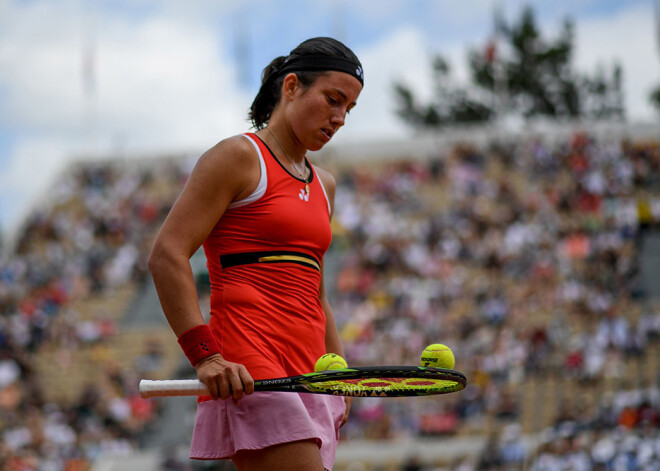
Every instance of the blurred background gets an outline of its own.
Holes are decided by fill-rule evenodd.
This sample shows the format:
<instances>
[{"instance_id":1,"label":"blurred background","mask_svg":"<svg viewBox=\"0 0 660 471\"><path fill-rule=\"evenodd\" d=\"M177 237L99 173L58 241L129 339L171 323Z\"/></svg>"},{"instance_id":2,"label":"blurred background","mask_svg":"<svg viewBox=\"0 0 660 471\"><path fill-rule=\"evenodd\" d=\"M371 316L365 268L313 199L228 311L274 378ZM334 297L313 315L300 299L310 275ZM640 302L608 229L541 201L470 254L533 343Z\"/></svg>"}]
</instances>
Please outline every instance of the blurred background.
<instances>
[{"instance_id":1,"label":"blurred background","mask_svg":"<svg viewBox=\"0 0 660 471\"><path fill-rule=\"evenodd\" d=\"M353 48L365 67L365 87L345 126L327 147L309 158L333 172L338 182L332 246L326 258L326 283L350 365L417 364L424 345L437 342L449 344L470 384L463 392L436 398L356 399L337 454L337 471L461 470L660 470L660 91L660 2L656 1L414 1L138 1L0 0L0 469L13 471L232 470L231 463L187 460L195 408L194 399L142 400L137 393L138 379L194 376L164 318L145 264L154 236L200 154L224 137L249 130L246 112L259 86L262 68L311 36L334 36ZM208 312L208 279L203 252L192 258L202 309Z\"/></svg>"}]
</instances>

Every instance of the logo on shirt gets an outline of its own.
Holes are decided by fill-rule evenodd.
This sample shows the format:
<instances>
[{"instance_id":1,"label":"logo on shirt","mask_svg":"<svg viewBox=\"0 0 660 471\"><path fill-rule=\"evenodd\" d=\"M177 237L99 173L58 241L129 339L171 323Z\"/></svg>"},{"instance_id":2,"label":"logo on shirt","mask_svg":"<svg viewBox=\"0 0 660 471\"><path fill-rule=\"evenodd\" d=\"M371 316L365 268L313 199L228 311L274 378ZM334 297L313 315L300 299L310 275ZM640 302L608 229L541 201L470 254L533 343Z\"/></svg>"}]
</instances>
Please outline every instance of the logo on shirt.
<instances>
[{"instance_id":1,"label":"logo on shirt","mask_svg":"<svg viewBox=\"0 0 660 471\"><path fill-rule=\"evenodd\" d=\"M305 192L305 190L304 189L300 189L299 197L300 199L305 201L305 202L309 201L309 194Z\"/></svg>"}]
</instances>

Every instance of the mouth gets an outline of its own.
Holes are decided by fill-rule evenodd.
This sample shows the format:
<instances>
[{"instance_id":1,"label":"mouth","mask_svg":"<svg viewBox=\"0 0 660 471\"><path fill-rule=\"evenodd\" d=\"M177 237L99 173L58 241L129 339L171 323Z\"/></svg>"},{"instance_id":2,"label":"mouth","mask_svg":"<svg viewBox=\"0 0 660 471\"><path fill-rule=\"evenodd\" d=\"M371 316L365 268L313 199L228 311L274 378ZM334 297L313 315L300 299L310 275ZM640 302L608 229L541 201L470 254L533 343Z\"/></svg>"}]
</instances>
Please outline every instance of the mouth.
<instances>
[{"instance_id":1,"label":"mouth","mask_svg":"<svg viewBox=\"0 0 660 471\"><path fill-rule=\"evenodd\" d=\"M329 141L332 137L334 133L334 132L332 129L328 128L322 128L321 130L323 134L326 138Z\"/></svg>"}]
</instances>

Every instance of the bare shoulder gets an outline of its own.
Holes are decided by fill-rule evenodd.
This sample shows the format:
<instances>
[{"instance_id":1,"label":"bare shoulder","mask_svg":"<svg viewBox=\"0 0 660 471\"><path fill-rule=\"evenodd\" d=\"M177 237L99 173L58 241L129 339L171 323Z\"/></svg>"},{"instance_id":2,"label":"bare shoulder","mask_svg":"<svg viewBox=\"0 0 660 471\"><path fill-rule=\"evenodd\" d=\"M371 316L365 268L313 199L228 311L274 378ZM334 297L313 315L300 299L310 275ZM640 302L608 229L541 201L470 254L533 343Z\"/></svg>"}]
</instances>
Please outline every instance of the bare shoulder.
<instances>
[{"instance_id":1,"label":"bare shoulder","mask_svg":"<svg viewBox=\"0 0 660 471\"><path fill-rule=\"evenodd\" d=\"M257 186L260 175L260 168L257 154L249 141L242 136L238 135L220 141L201 156L195 166L188 182L188 186L206 190L213 197L222 200L233 201L245 197Z\"/></svg>"},{"instance_id":2,"label":"bare shoulder","mask_svg":"<svg viewBox=\"0 0 660 471\"><path fill-rule=\"evenodd\" d=\"M236 135L222 140L207 151L200 157L200 163L205 163L210 165L235 166L239 168L245 168L246 165L252 164L257 162L257 156L251 144L247 139L240 135Z\"/></svg>"},{"instance_id":3,"label":"bare shoulder","mask_svg":"<svg viewBox=\"0 0 660 471\"><path fill-rule=\"evenodd\" d=\"M333 175L328 171L324 169L317 166L313 166L318 176L326 190L327 191L334 193L336 185L336 181Z\"/></svg>"},{"instance_id":4,"label":"bare shoulder","mask_svg":"<svg viewBox=\"0 0 660 471\"><path fill-rule=\"evenodd\" d=\"M336 185L336 181L333 175L329 172L324 169L314 166L314 168L325 190L328 200L330 207L330 218L334 213L334 205Z\"/></svg>"}]
</instances>

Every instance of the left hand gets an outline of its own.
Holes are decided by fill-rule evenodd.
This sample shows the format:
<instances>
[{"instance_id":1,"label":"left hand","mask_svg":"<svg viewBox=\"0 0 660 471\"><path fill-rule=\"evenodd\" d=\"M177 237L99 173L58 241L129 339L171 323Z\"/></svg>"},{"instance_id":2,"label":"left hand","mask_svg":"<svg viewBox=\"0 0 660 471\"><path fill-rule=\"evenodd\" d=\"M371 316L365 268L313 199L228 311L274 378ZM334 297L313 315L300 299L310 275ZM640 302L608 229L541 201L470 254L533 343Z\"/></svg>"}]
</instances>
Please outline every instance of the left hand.
<instances>
[{"instance_id":1,"label":"left hand","mask_svg":"<svg viewBox=\"0 0 660 471\"><path fill-rule=\"evenodd\" d=\"M347 422L353 398L351 397L346 396L344 397L345 403L345 409L344 416L340 425L340 428Z\"/></svg>"}]
</instances>

